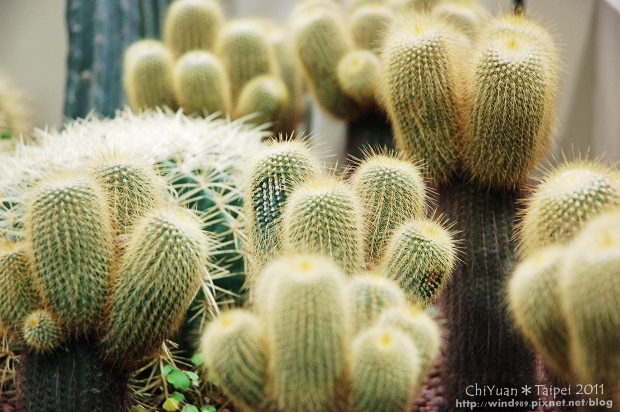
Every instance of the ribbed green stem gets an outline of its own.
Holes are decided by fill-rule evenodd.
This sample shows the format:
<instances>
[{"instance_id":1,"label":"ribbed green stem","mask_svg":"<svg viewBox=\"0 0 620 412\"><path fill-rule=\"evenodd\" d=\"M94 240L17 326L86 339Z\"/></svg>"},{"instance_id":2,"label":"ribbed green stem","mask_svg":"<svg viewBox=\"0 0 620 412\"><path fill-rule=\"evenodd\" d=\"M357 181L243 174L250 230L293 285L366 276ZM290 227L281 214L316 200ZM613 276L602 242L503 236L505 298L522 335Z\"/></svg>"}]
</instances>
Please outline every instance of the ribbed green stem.
<instances>
[{"instance_id":1,"label":"ribbed green stem","mask_svg":"<svg viewBox=\"0 0 620 412\"><path fill-rule=\"evenodd\" d=\"M131 407L128 384L128 375L113 368L103 361L95 345L84 340L79 340L64 345L50 354L38 354L34 352L23 352L20 358L20 363L16 366L17 380L20 403L16 409L20 412L84 412L88 411L107 412L118 412L129 411Z\"/></svg>"},{"instance_id":2,"label":"ribbed green stem","mask_svg":"<svg viewBox=\"0 0 620 412\"><path fill-rule=\"evenodd\" d=\"M446 410L456 410L456 400L466 399L480 404L486 401L532 401L534 394L525 395L521 389L527 385L531 387L536 383L534 356L512 323L506 308L505 288L507 280L513 269L515 243L513 239L513 231L520 194L519 190L497 191L490 189L479 189L477 185L453 178L449 183L440 188L441 209L455 225L454 229L460 239L461 260L451 283L444 293L442 304L446 320L447 339L444 377ZM480 388L493 385L497 388L513 388L519 393L500 397L496 392L467 397L466 389L471 385L476 385Z\"/></svg>"}]
</instances>

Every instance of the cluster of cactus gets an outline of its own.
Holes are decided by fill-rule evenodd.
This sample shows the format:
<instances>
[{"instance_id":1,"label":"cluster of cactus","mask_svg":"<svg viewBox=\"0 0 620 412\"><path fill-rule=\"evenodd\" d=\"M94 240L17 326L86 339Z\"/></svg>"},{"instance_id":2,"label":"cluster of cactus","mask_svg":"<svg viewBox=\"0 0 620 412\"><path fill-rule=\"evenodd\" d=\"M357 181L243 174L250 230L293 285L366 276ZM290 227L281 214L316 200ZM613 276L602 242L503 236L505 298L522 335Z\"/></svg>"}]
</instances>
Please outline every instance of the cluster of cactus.
<instances>
[{"instance_id":1,"label":"cluster of cactus","mask_svg":"<svg viewBox=\"0 0 620 412\"><path fill-rule=\"evenodd\" d=\"M456 251L451 232L440 224L426 217L427 207L426 185L420 168L402 156L383 152L372 153L355 168L346 180L325 172L304 141L286 141L269 143L249 165L247 173L245 212L251 259L249 273L251 283L267 262L282 254L308 253L321 255L333 260L347 276L352 276L363 268L379 270L403 287L409 300L424 308L431 306L448 282L456 260Z\"/></svg>"},{"instance_id":2,"label":"cluster of cactus","mask_svg":"<svg viewBox=\"0 0 620 412\"><path fill-rule=\"evenodd\" d=\"M620 266L620 189L617 171L595 162L575 161L554 168L540 183L528 199L521 226L520 243L523 259L514 271L508 287L508 302L516 324L555 373L557 378L569 383L600 385L605 388L604 395L610 398L619 396L616 389L620 383L620 377L617 373L620 357L617 349L620 337L617 333L619 316L616 283Z\"/></svg>"},{"instance_id":3,"label":"cluster of cactus","mask_svg":"<svg viewBox=\"0 0 620 412\"><path fill-rule=\"evenodd\" d=\"M64 381L65 366L59 366L59 376L53 363L66 366L80 358L92 363L83 367L95 375L75 377L100 386L101 398L90 399L79 392L66 395L85 398L80 402L113 402L106 406L77 405L78 410L122 410L128 406L127 378L138 379L133 385L140 397L135 401L153 408L161 405L160 383L153 385L154 377L166 383L158 362L154 365L156 373L145 372L136 377L133 373L154 358L160 359L163 340L173 338L181 345L181 357L191 357L194 341L211 312L217 311L218 304L242 301L240 290L245 278L243 236L238 219L241 205L241 167L246 156L243 150L257 150L266 133L239 123L216 119L194 119L159 111L137 115L121 111L114 120L89 119L68 124L64 132L41 134L38 146L21 146L13 158L14 174L4 177L2 184L4 242L0 286L3 303L2 323L20 347L21 371L30 374L24 385L39 385L54 394L53 382ZM38 404L26 405L27 410L54 410L54 402L73 404L74 400L44 398ZM24 391L23 402L35 402L38 397ZM37 383L31 379L38 373L45 377ZM147 384L151 391L141 389Z\"/></svg>"},{"instance_id":4,"label":"cluster of cactus","mask_svg":"<svg viewBox=\"0 0 620 412\"><path fill-rule=\"evenodd\" d=\"M30 121L30 111L23 99L22 93L11 83L13 83L9 77L0 72L0 152L10 152L13 150L15 143L22 139L27 141L32 128Z\"/></svg>"},{"instance_id":5,"label":"cluster of cactus","mask_svg":"<svg viewBox=\"0 0 620 412\"><path fill-rule=\"evenodd\" d=\"M447 283L456 262L456 248L450 231L427 217L427 189L420 168L403 156L384 152L371 153L345 179L326 172L304 140L270 142L249 162L246 172L244 213L249 248L249 286L253 312L240 310L223 313L209 326L202 339L201 350L208 372L214 375L235 406L244 410L405 410L411 403L434 362L440 346L439 327L423 310L433 304Z\"/></svg>"},{"instance_id":6,"label":"cluster of cactus","mask_svg":"<svg viewBox=\"0 0 620 412\"><path fill-rule=\"evenodd\" d=\"M441 338L438 324L417 306L407 306L404 294L397 285L380 274L359 274L349 279L333 261L317 255L293 254L269 262L257 279L253 311L237 309L225 312L210 324L202 337L201 352L206 368L218 381L237 409L245 411L313 411L336 410L367 411L375 410L406 411L412 403L440 348Z\"/></svg>"},{"instance_id":7,"label":"cluster of cactus","mask_svg":"<svg viewBox=\"0 0 620 412\"><path fill-rule=\"evenodd\" d=\"M555 123L558 60L552 35L522 14L504 15L490 20L475 1L423 2L401 2L419 8L411 16L396 19L384 36L380 64L379 96L391 122L397 149L424 162L429 177L438 190L440 209L457 231L464 254L441 303L448 332L444 375L446 407L451 411L471 383L501 387L520 387L535 382L535 358L527 344L515 329L505 305L505 285L514 265L516 244L514 236L520 202L528 176L550 147ZM483 396L469 398L478 403L493 399Z\"/></svg>"},{"instance_id":8,"label":"cluster of cactus","mask_svg":"<svg viewBox=\"0 0 620 412\"><path fill-rule=\"evenodd\" d=\"M300 74L293 63L291 47L281 28L271 21L258 19L227 19L218 0L176 0L169 5L164 24L163 41L150 39L137 41L126 50L124 64L124 86L128 101L134 111L157 107L182 108L185 113L200 115L218 113L235 119L254 114L253 122L258 124L271 123L273 131L292 134L301 116L302 83Z\"/></svg>"}]
</instances>

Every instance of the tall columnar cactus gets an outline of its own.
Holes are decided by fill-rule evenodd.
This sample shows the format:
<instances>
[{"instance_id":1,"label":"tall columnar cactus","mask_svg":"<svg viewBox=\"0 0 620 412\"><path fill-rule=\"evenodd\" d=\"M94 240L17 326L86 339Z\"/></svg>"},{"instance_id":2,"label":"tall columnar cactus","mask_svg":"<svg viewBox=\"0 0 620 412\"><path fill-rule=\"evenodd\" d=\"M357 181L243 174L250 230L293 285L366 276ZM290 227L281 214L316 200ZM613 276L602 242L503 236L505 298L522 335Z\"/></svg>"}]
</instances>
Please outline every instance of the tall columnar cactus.
<instances>
[{"instance_id":1,"label":"tall columnar cactus","mask_svg":"<svg viewBox=\"0 0 620 412\"><path fill-rule=\"evenodd\" d=\"M361 202L353 189L343 181L334 177L322 176L316 179L309 180L295 189L289 198L282 214L282 240L285 250L292 253L315 253L333 259L349 277L360 270L363 265L363 242L362 233L363 227Z\"/></svg>"},{"instance_id":2,"label":"tall columnar cactus","mask_svg":"<svg viewBox=\"0 0 620 412\"><path fill-rule=\"evenodd\" d=\"M34 191L28 210L26 229L28 240L32 246L31 253L35 267L33 284L49 309L54 312L63 328L70 336L88 336L96 330L104 312L104 303L109 285L113 254L113 231L109 207L103 190L93 179L86 176L77 176L67 173L47 179Z\"/></svg>"},{"instance_id":3,"label":"tall columnar cactus","mask_svg":"<svg viewBox=\"0 0 620 412\"><path fill-rule=\"evenodd\" d=\"M167 206L149 213L137 223L122 259L118 273L115 277L109 303L109 314L103 330L102 347L106 357L112 362L124 368L131 368L155 353L166 336L179 329L186 313L177 311L179 307L187 308L193 299L193 294L198 288L204 275L211 240L200 228L200 222L194 214L180 207Z\"/></svg>"},{"instance_id":4,"label":"tall columnar cactus","mask_svg":"<svg viewBox=\"0 0 620 412\"><path fill-rule=\"evenodd\" d=\"M343 19L335 5L326 6L317 2L309 2L300 4L293 12L291 19L291 27L293 31L295 52L310 90L319 104L336 117L345 120L351 120L359 115L359 109L355 101L344 92L338 83L337 68L340 59L354 48L353 41L345 26Z\"/></svg>"},{"instance_id":5,"label":"tall columnar cactus","mask_svg":"<svg viewBox=\"0 0 620 412\"><path fill-rule=\"evenodd\" d=\"M433 366L442 346L442 340L441 331L437 323L424 311L419 307L414 305L409 307L396 307L385 310L378 320L376 324L388 327L395 327L401 330L411 338L416 347L418 354L418 360L421 379L424 379Z\"/></svg>"},{"instance_id":6,"label":"tall columnar cactus","mask_svg":"<svg viewBox=\"0 0 620 412\"><path fill-rule=\"evenodd\" d=\"M210 324L201 338L201 351L207 369L221 384L229 397L235 405L243 410L260 410L266 399L265 391L267 364L267 357L260 319L251 313L237 309L224 313Z\"/></svg>"},{"instance_id":7,"label":"tall columnar cactus","mask_svg":"<svg viewBox=\"0 0 620 412\"><path fill-rule=\"evenodd\" d=\"M446 182L456 170L458 157L457 146L457 137L461 133L459 103L461 98L456 65L456 34L453 28L443 21L427 16L417 16L409 20L402 20L392 25L384 43L384 48L382 56L383 64L382 88L381 95L392 123L396 144L399 149L412 154L426 163L429 175L435 182Z\"/></svg>"},{"instance_id":8,"label":"tall columnar cactus","mask_svg":"<svg viewBox=\"0 0 620 412\"><path fill-rule=\"evenodd\" d=\"M270 299L259 299L267 305L263 313L270 356L269 369L272 377L273 395L279 409L289 411L323 411L333 406L346 370L345 346L349 338L349 330L346 307L345 279L341 271L335 264L324 258L299 255L278 261L265 268L264 276L272 276Z\"/></svg>"},{"instance_id":9,"label":"tall columnar cactus","mask_svg":"<svg viewBox=\"0 0 620 412\"><path fill-rule=\"evenodd\" d=\"M0 72L0 151L11 151L13 147L13 143L20 139L29 140L29 133L31 132L30 117L30 111L22 95L21 91L14 86L9 78Z\"/></svg>"},{"instance_id":10,"label":"tall columnar cactus","mask_svg":"<svg viewBox=\"0 0 620 412\"><path fill-rule=\"evenodd\" d=\"M375 54L367 50L355 50L344 55L338 63L337 70L337 79L338 83L344 92L353 99L360 107L376 105L375 99L379 73L379 61Z\"/></svg>"},{"instance_id":11,"label":"tall columnar cactus","mask_svg":"<svg viewBox=\"0 0 620 412\"><path fill-rule=\"evenodd\" d=\"M565 262L559 281L562 306L568 321L571 342L570 351L570 359L577 381L585 384L604 385L606 398L615 397L616 402L619 394L618 386L620 379L619 369L620 317L618 294L620 274L620 211L616 210L606 213L591 221L566 249Z\"/></svg>"},{"instance_id":12,"label":"tall columnar cactus","mask_svg":"<svg viewBox=\"0 0 620 412\"><path fill-rule=\"evenodd\" d=\"M371 154L357 166L350 180L363 205L365 226L364 231L365 258L368 263L376 263L381 257L385 250L389 237L397 226L409 219L420 218L425 215L427 197L425 184L421 168L402 156L378 153Z\"/></svg>"},{"instance_id":13,"label":"tall columnar cactus","mask_svg":"<svg viewBox=\"0 0 620 412\"><path fill-rule=\"evenodd\" d=\"M220 4L217 0L176 0L170 4L166 15L163 36L166 45L177 59L187 52L194 50L201 50L212 51L219 31L224 24L225 17L224 12Z\"/></svg>"},{"instance_id":14,"label":"tall columnar cactus","mask_svg":"<svg viewBox=\"0 0 620 412\"><path fill-rule=\"evenodd\" d=\"M256 76L265 74L278 75L278 64L274 48L260 22L250 19L238 19L229 21L221 30L215 46L215 52L220 58L229 78L233 105L235 105L244 86Z\"/></svg>"},{"instance_id":15,"label":"tall columnar cactus","mask_svg":"<svg viewBox=\"0 0 620 412\"><path fill-rule=\"evenodd\" d=\"M420 370L417 349L407 334L395 327L384 325L378 325L359 334L353 343L351 374L352 385L350 400L350 407L352 411L360 412L385 410L386 411L406 411L413 402L416 384L419 379Z\"/></svg>"},{"instance_id":16,"label":"tall columnar cactus","mask_svg":"<svg viewBox=\"0 0 620 412\"><path fill-rule=\"evenodd\" d=\"M413 302L425 308L431 307L449 282L451 274L457 263L457 249L451 233L436 222L424 218L420 219L410 219L397 226L388 243L380 264L388 277L398 282L405 291L408 298Z\"/></svg>"},{"instance_id":17,"label":"tall columnar cactus","mask_svg":"<svg viewBox=\"0 0 620 412\"><path fill-rule=\"evenodd\" d=\"M531 197L527 199L527 204L520 227L521 249L525 256L540 248L551 245L561 245L568 244L576 235L587 221L608 209L620 204L620 188L615 181L614 173L611 169L597 163L580 161L565 164L554 169L542 179Z\"/></svg>"},{"instance_id":18,"label":"tall columnar cactus","mask_svg":"<svg viewBox=\"0 0 620 412\"><path fill-rule=\"evenodd\" d=\"M369 273L362 273L355 276L349 281L348 290L348 300L350 304L350 313L353 313L352 326L353 331L357 332L373 325L382 313L387 309L394 307L404 306L406 301L404 293L398 286L398 284L390 280L381 272L377 270Z\"/></svg>"},{"instance_id":19,"label":"tall columnar cactus","mask_svg":"<svg viewBox=\"0 0 620 412\"><path fill-rule=\"evenodd\" d=\"M485 185L496 187L515 187L524 180L535 165L548 150L551 142L550 136L555 122L555 108L557 88L557 57L554 45L540 27L531 21L519 16L509 16L498 19L481 37L480 43L473 58L475 63L468 77L466 107L468 133L464 134L460 145L461 155L467 172Z\"/></svg>"},{"instance_id":20,"label":"tall columnar cactus","mask_svg":"<svg viewBox=\"0 0 620 412\"><path fill-rule=\"evenodd\" d=\"M563 248L555 246L541 249L534 252L516 267L508 286L508 302L517 326L557 374L566 380L571 377L570 352L570 342L567 321L562 306L562 302L558 284L560 280L560 269L565 254Z\"/></svg>"},{"instance_id":21,"label":"tall columnar cactus","mask_svg":"<svg viewBox=\"0 0 620 412\"><path fill-rule=\"evenodd\" d=\"M315 178L320 172L320 165L307 144L301 141L289 141L278 143L271 143L257 154L248 168L248 175L244 208L246 219L247 232L256 274L267 262L276 256L282 245L279 229L283 209L293 189L298 185L309 179Z\"/></svg>"},{"instance_id":22,"label":"tall columnar cactus","mask_svg":"<svg viewBox=\"0 0 620 412\"><path fill-rule=\"evenodd\" d=\"M170 52L161 42L154 40L142 40L133 44L125 51L124 62L124 87L130 107L135 111L151 109L158 107L168 107L172 109L176 108L172 84L173 58Z\"/></svg>"},{"instance_id":23,"label":"tall columnar cactus","mask_svg":"<svg viewBox=\"0 0 620 412\"><path fill-rule=\"evenodd\" d=\"M216 56L206 51L194 51L184 54L175 64L173 75L173 85L176 98L185 113L189 114L196 113L201 115L205 112L209 114L220 112L223 116L231 111L230 84L223 66Z\"/></svg>"}]
</instances>

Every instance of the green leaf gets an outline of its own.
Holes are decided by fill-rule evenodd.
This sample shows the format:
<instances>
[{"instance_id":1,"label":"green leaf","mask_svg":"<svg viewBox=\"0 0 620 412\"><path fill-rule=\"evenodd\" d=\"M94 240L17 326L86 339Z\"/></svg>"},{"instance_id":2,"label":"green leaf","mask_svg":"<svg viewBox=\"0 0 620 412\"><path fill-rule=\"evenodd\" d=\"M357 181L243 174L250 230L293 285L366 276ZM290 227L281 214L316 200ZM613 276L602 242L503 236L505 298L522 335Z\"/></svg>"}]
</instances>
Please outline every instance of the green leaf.
<instances>
[{"instance_id":1,"label":"green leaf","mask_svg":"<svg viewBox=\"0 0 620 412\"><path fill-rule=\"evenodd\" d=\"M185 405L182 410L182 412L199 412L198 408L192 405Z\"/></svg>"},{"instance_id":2,"label":"green leaf","mask_svg":"<svg viewBox=\"0 0 620 412\"><path fill-rule=\"evenodd\" d=\"M190 381L188 377L185 372L174 369L167 377L167 381L171 384L180 389L188 389L190 386Z\"/></svg>"},{"instance_id":3,"label":"green leaf","mask_svg":"<svg viewBox=\"0 0 620 412\"><path fill-rule=\"evenodd\" d=\"M205 405L201 407L201 412L217 412L216 408L210 405Z\"/></svg>"},{"instance_id":4,"label":"green leaf","mask_svg":"<svg viewBox=\"0 0 620 412\"><path fill-rule=\"evenodd\" d=\"M177 401L182 402L185 400L185 395L184 395L181 393L176 391L172 393L172 397L177 400Z\"/></svg>"},{"instance_id":5,"label":"green leaf","mask_svg":"<svg viewBox=\"0 0 620 412\"><path fill-rule=\"evenodd\" d=\"M167 363L164 367L163 371L163 375L164 377L170 374L175 368L168 364Z\"/></svg>"},{"instance_id":6,"label":"green leaf","mask_svg":"<svg viewBox=\"0 0 620 412\"><path fill-rule=\"evenodd\" d=\"M132 408L132 412L147 412L147 411L144 407L140 406L133 406Z\"/></svg>"},{"instance_id":7,"label":"green leaf","mask_svg":"<svg viewBox=\"0 0 620 412\"><path fill-rule=\"evenodd\" d=\"M180 402L174 398L170 398L166 399L166 400L163 405L164 410L169 411L177 411L180 405Z\"/></svg>"},{"instance_id":8,"label":"green leaf","mask_svg":"<svg viewBox=\"0 0 620 412\"><path fill-rule=\"evenodd\" d=\"M191 359L192 363L196 366L201 366L203 363L202 355L199 353L197 353L193 355Z\"/></svg>"},{"instance_id":9,"label":"green leaf","mask_svg":"<svg viewBox=\"0 0 620 412\"><path fill-rule=\"evenodd\" d=\"M195 373L190 371L186 371L187 376L191 379L192 382L198 382L199 378L199 376Z\"/></svg>"}]
</instances>

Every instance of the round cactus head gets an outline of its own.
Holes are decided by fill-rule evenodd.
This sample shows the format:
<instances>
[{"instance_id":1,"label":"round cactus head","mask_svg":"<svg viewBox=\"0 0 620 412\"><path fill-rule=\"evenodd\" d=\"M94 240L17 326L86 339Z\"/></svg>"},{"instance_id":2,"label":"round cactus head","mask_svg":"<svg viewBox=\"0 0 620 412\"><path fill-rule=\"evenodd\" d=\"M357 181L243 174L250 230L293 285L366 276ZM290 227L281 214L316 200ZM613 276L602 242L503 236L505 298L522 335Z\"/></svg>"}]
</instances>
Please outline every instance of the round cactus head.
<instances>
[{"instance_id":1,"label":"round cactus head","mask_svg":"<svg viewBox=\"0 0 620 412\"><path fill-rule=\"evenodd\" d=\"M580 161L565 164L554 169L546 176L541 181L527 202L520 228L522 254L526 255L542 247L552 245L563 245L570 242L588 220L608 209L620 204L620 192L613 171L597 163Z\"/></svg>"},{"instance_id":2,"label":"round cactus head","mask_svg":"<svg viewBox=\"0 0 620 412\"><path fill-rule=\"evenodd\" d=\"M28 347L39 353L50 352L61 344L64 334L50 312L46 310L36 310L27 316L24 320L22 330L23 338Z\"/></svg>"}]
</instances>

